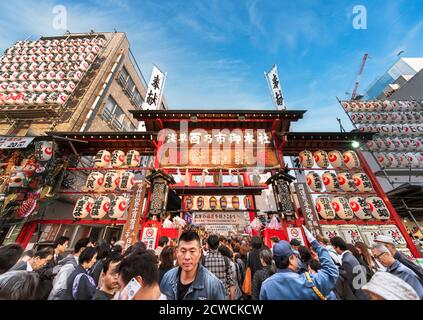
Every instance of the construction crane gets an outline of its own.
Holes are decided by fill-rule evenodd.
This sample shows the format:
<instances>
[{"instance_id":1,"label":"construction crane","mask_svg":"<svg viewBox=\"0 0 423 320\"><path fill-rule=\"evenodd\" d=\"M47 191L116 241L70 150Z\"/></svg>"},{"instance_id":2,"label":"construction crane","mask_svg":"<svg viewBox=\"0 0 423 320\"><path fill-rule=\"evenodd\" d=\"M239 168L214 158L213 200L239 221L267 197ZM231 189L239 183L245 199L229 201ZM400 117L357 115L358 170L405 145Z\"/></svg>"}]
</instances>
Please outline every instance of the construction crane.
<instances>
[{"instance_id":1,"label":"construction crane","mask_svg":"<svg viewBox=\"0 0 423 320\"><path fill-rule=\"evenodd\" d=\"M361 77L362 74L368 57L368 55L366 52L363 57L362 61L358 74L356 78L356 80L353 91L351 96L351 100L353 100L355 99L357 95L357 91Z\"/></svg>"}]
</instances>

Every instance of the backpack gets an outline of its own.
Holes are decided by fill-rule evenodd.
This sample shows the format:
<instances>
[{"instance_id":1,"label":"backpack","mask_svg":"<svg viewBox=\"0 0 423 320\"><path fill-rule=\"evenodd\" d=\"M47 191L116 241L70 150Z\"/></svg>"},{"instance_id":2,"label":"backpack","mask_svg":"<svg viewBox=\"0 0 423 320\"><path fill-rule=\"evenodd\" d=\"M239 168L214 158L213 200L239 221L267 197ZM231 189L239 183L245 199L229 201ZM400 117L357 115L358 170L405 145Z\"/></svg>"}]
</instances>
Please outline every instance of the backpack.
<instances>
[{"instance_id":1,"label":"backpack","mask_svg":"<svg viewBox=\"0 0 423 320\"><path fill-rule=\"evenodd\" d=\"M48 298L48 300L59 300L63 299L65 292L66 294L67 284L67 280L73 272L75 270L75 266L73 264L69 263L64 265L63 265L53 281L53 288Z\"/></svg>"}]
</instances>

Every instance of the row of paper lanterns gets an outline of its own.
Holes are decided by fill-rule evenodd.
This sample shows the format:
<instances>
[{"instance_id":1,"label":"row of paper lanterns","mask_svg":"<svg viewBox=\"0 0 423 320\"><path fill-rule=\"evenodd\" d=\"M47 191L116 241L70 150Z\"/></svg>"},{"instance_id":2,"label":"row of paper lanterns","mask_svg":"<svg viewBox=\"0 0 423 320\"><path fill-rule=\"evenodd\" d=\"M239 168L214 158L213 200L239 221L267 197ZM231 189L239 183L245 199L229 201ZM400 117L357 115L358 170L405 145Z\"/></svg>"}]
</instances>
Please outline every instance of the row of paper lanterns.
<instances>
[{"instance_id":1,"label":"row of paper lanterns","mask_svg":"<svg viewBox=\"0 0 423 320\"><path fill-rule=\"evenodd\" d=\"M246 196L242 197L234 196L196 196L194 197L189 195L184 197L184 208L187 210L220 210L218 209L226 210L224 209L240 210L251 209L252 207L251 199Z\"/></svg>"},{"instance_id":2,"label":"row of paper lanterns","mask_svg":"<svg viewBox=\"0 0 423 320\"><path fill-rule=\"evenodd\" d=\"M367 147L372 151L411 151L418 152L423 151L423 140L419 137L412 138L400 137L379 137L373 139L366 142Z\"/></svg>"},{"instance_id":3,"label":"row of paper lanterns","mask_svg":"<svg viewBox=\"0 0 423 320\"><path fill-rule=\"evenodd\" d=\"M73 212L73 219L83 219L90 216L94 219L102 219L107 215L113 219L118 219L123 217L129 206L129 201L127 197L122 195L118 196L111 197L106 195L100 195L97 199L86 195L78 199L74 207Z\"/></svg>"},{"instance_id":4,"label":"row of paper lanterns","mask_svg":"<svg viewBox=\"0 0 423 320\"><path fill-rule=\"evenodd\" d=\"M419 136L423 134L423 124L401 124L397 125L391 124L385 124L383 125L362 125L358 128L360 132L366 132L377 133L380 135L394 135L415 136Z\"/></svg>"},{"instance_id":5,"label":"row of paper lanterns","mask_svg":"<svg viewBox=\"0 0 423 320\"><path fill-rule=\"evenodd\" d=\"M140 153L136 150L131 150L125 155L124 151L119 150L115 150L111 153L107 150L100 150L94 158L94 166L97 168L108 168L113 167L111 168L132 167L138 167L141 159Z\"/></svg>"},{"instance_id":6,"label":"row of paper lanterns","mask_svg":"<svg viewBox=\"0 0 423 320\"><path fill-rule=\"evenodd\" d=\"M60 54L54 55L50 54L46 55L25 55L9 57L7 56L0 59L1 66L0 70L4 72L13 71L22 71L34 68L33 64L37 64L39 68L43 67L38 64L46 63L68 63L72 65L77 64L81 61L87 61L91 62L95 60L96 54L94 53L75 53L71 54ZM53 68L60 68L57 65Z\"/></svg>"},{"instance_id":7,"label":"row of paper lanterns","mask_svg":"<svg viewBox=\"0 0 423 320\"><path fill-rule=\"evenodd\" d=\"M121 173L114 170L111 170L104 174L96 171L91 172L87 178L85 186L82 191L95 192L108 192L115 191L118 186L121 191L131 191L135 183L135 176L133 172L129 171L125 171Z\"/></svg>"},{"instance_id":8,"label":"row of paper lanterns","mask_svg":"<svg viewBox=\"0 0 423 320\"><path fill-rule=\"evenodd\" d=\"M21 92L17 93L8 93L6 94L0 93L0 104L9 105L43 105L47 103L57 104L61 105L65 104L68 98L68 95L64 93L53 92L48 94L49 93L24 93Z\"/></svg>"},{"instance_id":9,"label":"row of paper lanterns","mask_svg":"<svg viewBox=\"0 0 423 320\"><path fill-rule=\"evenodd\" d=\"M100 46L94 45L92 46L77 46L55 47L40 47L16 48L12 47L6 50L6 55L0 59L1 62L11 62L16 61L13 57L26 56L37 56L56 55L79 54L91 54L89 53L98 54L101 50Z\"/></svg>"},{"instance_id":10,"label":"row of paper lanterns","mask_svg":"<svg viewBox=\"0 0 423 320\"><path fill-rule=\"evenodd\" d=\"M10 73L17 72L25 72L48 71L62 71L66 68L71 71L81 70L82 71L86 71L89 67L91 61L84 60L79 60L78 56L76 56L75 60L70 61L64 61L54 62L54 60L49 60L38 62L29 62L9 64L10 63L2 64L0 66L0 72L9 74L3 76L4 78L8 76L10 77Z\"/></svg>"},{"instance_id":11,"label":"row of paper lanterns","mask_svg":"<svg viewBox=\"0 0 423 320\"><path fill-rule=\"evenodd\" d=\"M54 47L59 46L63 47L68 46L88 46L97 45L101 47L105 46L105 40L101 38L73 38L71 39L66 39L58 40L60 39L47 40L25 41L19 41L15 43L13 47L17 48L46 47Z\"/></svg>"},{"instance_id":12,"label":"row of paper lanterns","mask_svg":"<svg viewBox=\"0 0 423 320\"><path fill-rule=\"evenodd\" d=\"M352 122L357 124L360 123L364 124L368 123L370 124L375 123L379 124L400 123L406 124L417 123L421 123L423 119L423 116L421 112L407 112L403 113L395 112L385 112L383 113L352 113L351 118Z\"/></svg>"},{"instance_id":13,"label":"row of paper lanterns","mask_svg":"<svg viewBox=\"0 0 423 320\"><path fill-rule=\"evenodd\" d=\"M374 245L376 237L380 235L384 235L389 237L393 239L396 247L400 250L407 250L409 254L410 252L406 249L407 243L404 237L401 233L396 225L380 225L376 226L360 225L349 224L347 225L322 225L321 227L323 234L323 236L329 239L337 236L342 238L348 243L354 244L357 242L364 242L370 247Z\"/></svg>"},{"instance_id":14,"label":"row of paper lanterns","mask_svg":"<svg viewBox=\"0 0 423 320\"><path fill-rule=\"evenodd\" d=\"M55 81L53 80L60 81L68 80L75 81L79 81L83 76L84 72L78 71L71 71L67 72L61 71L38 71L30 73L22 72L20 73L16 72L11 74L5 73L0 73L0 81L6 82L15 81Z\"/></svg>"},{"instance_id":15,"label":"row of paper lanterns","mask_svg":"<svg viewBox=\"0 0 423 320\"><path fill-rule=\"evenodd\" d=\"M391 152L387 153L381 152L376 154L376 158L381 166L387 168L410 168L408 167L417 168L423 168L423 156L419 153L414 153L410 152L406 153L399 153Z\"/></svg>"},{"instance_id":16,"label":"row of paper lanterns","mask_svg":"<svg viewBox=\"0 0 423 320\"><path fill-rule=\"evenodd\" d=\"M361 172L360 173L352 174L349 172L345 172L335 173L330 171L326 171L322 174L322 178L316 171L311 171L307 173L306 178L307 184L312 191L317 192L321 192L324 185L326 192L336 192L340 190L347 192L372 192L373 188L370 180L366 174Z\"/></svg>"},{"instance_id":17,"label":"row of paper lanterns","mask_svg":"<svg viewBox=\"0 0 423 320\"><path fill-rule=\"evenodd\" d=\"M360 161L357 154L353 151L349 150L342 153L337 150L335 150L328 152L322 150L318 150L313 153L307 150L302 150L299 155L299 160L302 167L307 168L312 168L315 162L319 168L327 168L330 164L335 169L343 167L350 169L359 168L360 166Z\"/></svg>"},{"instance_id":18,"label":"row of paper lanterns","mask_svg":"<svg viewBox=\"0 0 423 320\"><path fill-rule=\"evenodd\" d=\"M58 82L52 81L26 81L22 82L12 82L8 83L6 82L0 83L0 93L9 92L65 92L69 92L69 93L73 92L76 86L73 81L62 81Z\"/></svg>"},{"instance_id":19,"label":"row of paper lanterns","mask_svg":"<svg viewBox=\"0 0 423 320\"><path fill-rule=\"evenodd\" d=\"M352 197L348 199L345 197L337 197L331 198L327 196L319 196L316 200L316 210L321 217L326 220L333 220L337 218L344 220L350 220L355 217L362 220L368 220L374 218L378 220L388 220L390 217L390 213L383 200L379 197L369 197L365 198L361 197Z\"/></svg>"},{"instance_id":20,"label":"row of paper lanterns","mask_svg":"<svg viewBox=\"0 0 423 320\"><path fill-rule=\"evenodd\" d=\"M368 112L381 111L385 112L394 111L416 111L423 110L423 101L392 101L387 100L383 101L346 101L340 102L346 111L351 112Z\"/></svg>"}]
</instances>

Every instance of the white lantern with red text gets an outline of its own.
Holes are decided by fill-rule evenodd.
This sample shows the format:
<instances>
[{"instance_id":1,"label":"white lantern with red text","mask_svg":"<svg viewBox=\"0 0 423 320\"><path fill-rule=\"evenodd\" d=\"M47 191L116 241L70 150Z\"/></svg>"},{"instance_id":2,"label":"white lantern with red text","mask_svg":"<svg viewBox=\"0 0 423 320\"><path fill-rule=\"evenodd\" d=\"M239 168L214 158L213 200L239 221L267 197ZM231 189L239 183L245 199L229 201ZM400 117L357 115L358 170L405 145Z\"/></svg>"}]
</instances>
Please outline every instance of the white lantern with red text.
<instances>
[{"instance_id":1,"label":"white lantern with red text","mask_svg":"<svg viewBox=\"0 0 423 320\"><path fill-rule=\"evenodd\" d=\"M353 192L357 190L355 186L355 183L351 173L347 172L342 172L337 174L337 178L339 182L339 185L342 190L346 192Z\"/></svg>"},{"instance_id":2,"label":"white lantern with red text","mask_svg":"<svg viewBox=\"0 0 423 320\"><path fill-rule=\"evenodd\" d=\"M134 173L133 173L129 171L125 171L125 172L121 174L119 188L123 191L131 191L135 183L135 178Z\"/></svg>"},{"instance_id":3,"label":"white lantern with red text","mask_svg":"<svg viewBox=\"0 0 423 320\"><path fill-rule=\"evenodd\" d=\"M87 179L84 190L92 192L94 191L98 191L102 186L104 182L104 176L102 173L94 171L90 173Z\"/></svg>"},{"instance_id":4,"label":"white lantern with red text","mask_svg":"<svg viewBox=\"0 0 423 320\"><path fill-rule=\"evenodd\" d=\"M109 170L104 176L103 189L107 192L113 191L119 186L120 182L120 175L117 171L111 170Z\"/></svg>"},{"instance_id":5,"label":"white lantern with red text","mask_svg":"<svg viewBox=\"0 0 423 320\"><path fill-rule=\"evenodd\" d=\"M306 176L307 185L309 186L312 191L317 192L321 191L323 189L323 185L320 176L314 171L310 171Z\"/></svg>"},{"instance_id":6,"label":"white lantern with red text","mask_svg":"<svg viewBox=\"0 0 423 320\"><path fill-rule=\"evenodd\" d=\"M346 167L349 169L359 168L360 166L360 161L356 152L350 150L343 152L343 161Z\"/></svg>"},{"instance_id":7,"label":"white lantern with red text","mask_svg":"<svg viewBox=\"0 0 423 320\"><path fill-rule=\"evenodd\" d=\"M110 208L111 201L109 197L102 195L94 202L91 212L90 213L90 214L93 219L102 219L108 212Z\"/></svg>"},{"instance_id":8,"label":"white lantern with red text","mask_svg":"<svg viewBox=\"0 0 423 320\"><path fill-rule=\"evenodd\" d=\"M332 207L330 198L325 196L318 196L316 200L316 209L318 213L323 219L327 220L331 220L335 218L336 216L334 208Z\"/></svg>"},{"instance_id":9,"label":"white lantern with red text","mask_svg":"<svg viewBox=\"0 0 423 320\"><path fill-rule=\"evenodd\" d=\"M329 171L325 171L322 176L322 180L327 192L332 192L336 191L340 189L340 186L335 173Z\"/></svg>"},{"instance_id":10,"label":"white lantern with red text","mask_svg":"<svg viewBox=\"0 0 423 320\"><path fill-rule=\"evenodd\" d=\"M124 196L117 196L112 200L108 214L110 218L114 219L118 219L122 217L124 215L128 208L128 199Z\"/></svg>"},{"instance_id":11,"label":"white lantern with red text","mask_svg":"<svg viewBox=\"0 0 423 320\"><path fill-rule=\"evenodd\" d=\"M92 208L94 204L94 199L88 196L82 196L76 203L73 212L73 217L76 219L83 219L87 217L91 212Z\"/></svg>"},{"instance_id":12,"label":"white lantern with red text","mask_svg":"<svg viewBox=\"0 0 423 320\"><path fill-rule=\"evenodd\" d=\"M358 219L365 220L371 219L372 217L371 211L365 199L361 197L353 197L349 199L349 204L353 212Z\"/></svg>"},{"instance_id":13,"label":"white lantern with red text","mask_svg":"<svg viewBox=\"0 0 423 320\"><path fill-rule=\"evenodd\" d=\"M141 157L140 158L140 153L136 150L130 150L126 155L126 165L129 167L137 167L139 164Z\"/></svg>"},{"instance_id":14,"label":"white lantern with red text","mask_svg":"<svg viewBox=\"0 0 423 320\"><path fill-rule=\"evenodd\" d=\"M405 153L397 153L397 158L399 162L399 166L402 168L406 168L410 166L408 158Z\"/></svg>"},{"instance_id":15,"label":"white lantern with red text","mask_svg":"<svg viewBox=\"0 0 423 320\"><path fill-rule=\"evenodd\" d=\"M345 220L349 220L353 218L354 214L351 208L347 199L343 197L336 197L332 199L331 204L337 216L341 219Z\"/></svg>"},{"instance_id":16,"label":"white lantern with red text","mask_svg":"<svg viewBox=\"0 0 423 320\"><path fill-rule=\"evenodd\" d=\"M35 144L35 156L37 160L41 162L45 162L51 160L53 153L54 145L52 141L40 141L36 143Z\"/></svg>"},{"instance_id":17,"label":"white lantern with red text","mask_svg":"<svg viewBox=\"0 0 423 320\"><path fill-rule=\"evenodd\" d=\"M96 155L94 159L94 166L97 168L104 168L108 166L110 162L111 156L110 152L106 150L100 150Z\"/></svg>"},{"instance_id":18,"label":"white lantern with red text","mask_svg":"<svg viewBox=\"0 0 423 320\"><path fill-rule=\"evenodd\" d=\"M376 157L378 162L382 167L389 167L391 166L391 162L390 162L389 158L386 153L379 153L375 155L377 156Z\"/></svg>"},{"instance_id":19,"label":"white lantern with red text","mask_svg":"<svg viewBox=\"0 0 423 320\"><path fill-rule=\"evenodd\" d=\"M366 201L369 206L371 213L373 217L379 220L388 220L390 217L390 213L382 199L379 197L370 197L366 199Z\"/></svg>"},{"instance_id":20,"label":"white lantern with red text","mask_svg":"<svg viewBox=\"0 0 423 320\"><path fill-rule=\"evenodd\" d=\"M360 192L370 192L373 190L372 185L369 178L368 177L365 173L356 173L358 174L354 174L353 177L355 184L357 188Z\"/></svg>"},{"instance_id":21,"label":"white lantern with red text","mask_svg":"<svg viewBox=\"0 0 423 320\"><path fill-rule=\"evenodd\" d=\"M125 154L123 151L119 150L114 150L111 156L111 165L113 168L117 168L122 167L125 163L126 157L125 159Z\"/></svg>"},{"instance_id":22,"label":"white lantern with red text","mask_svg":"<svg viewBox=\"0 0 423 320\"><path fill-rule=\"evenodd\" d=\"M314 160L313 155L310 151L306 150L299 152L299 160L302 167L307 168L312 168L314 164Z\"/></svg>"},{"instance_id":23,"label":"white lantern with red text","mask_svg":"<svg viewBox=\"0 0 423 320\"><path fill-rule=\"evenodd\" d=\"M329 165L328 153L322 150L319 150L314 152L313 156L316 163L320 168L327 168Z\"/></svg>"},{"instance_id":24,"label":"white lantern with red text","mask_svg":"<svg viewBox=\"0 0 423 320\"><path fill-rule=\"evenodd\" d=\"M337 150L333 150L328 153L328 157L329 161L332 166L332 167L336 169L341 167L342 165L343 167L343 156L341 152Z\"/></svg>"},{"instance_id":25,"label":"white lantern with red text","mask_svg":"<svg viewBox=\"0 0 423 320\"><path fill-rule=\"evenodd\" d=\"M408 158L407 159L410 167L415 168L419 166L419 161L415 153L409 152L404 155Z\"/></svg>"}]
</instances>

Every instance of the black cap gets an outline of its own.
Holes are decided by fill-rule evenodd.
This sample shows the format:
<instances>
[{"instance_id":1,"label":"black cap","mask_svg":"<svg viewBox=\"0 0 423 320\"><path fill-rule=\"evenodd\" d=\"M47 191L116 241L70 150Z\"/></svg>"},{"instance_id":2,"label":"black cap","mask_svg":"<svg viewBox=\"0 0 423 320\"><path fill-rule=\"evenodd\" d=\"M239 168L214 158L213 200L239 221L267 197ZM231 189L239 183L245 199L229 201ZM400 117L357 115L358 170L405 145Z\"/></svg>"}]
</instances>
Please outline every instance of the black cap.
<instances>
[{"instance_id":1,"label":"black cap","mask_svg":"<svg viewBox=\"0 0 423 320\"><path fill-rule=\"evenodd\" d=\"M300 246L301 244L301 242L297 239L293 239L290 241L290 245L293 246Z\"/></svg>"}]
</instances>

